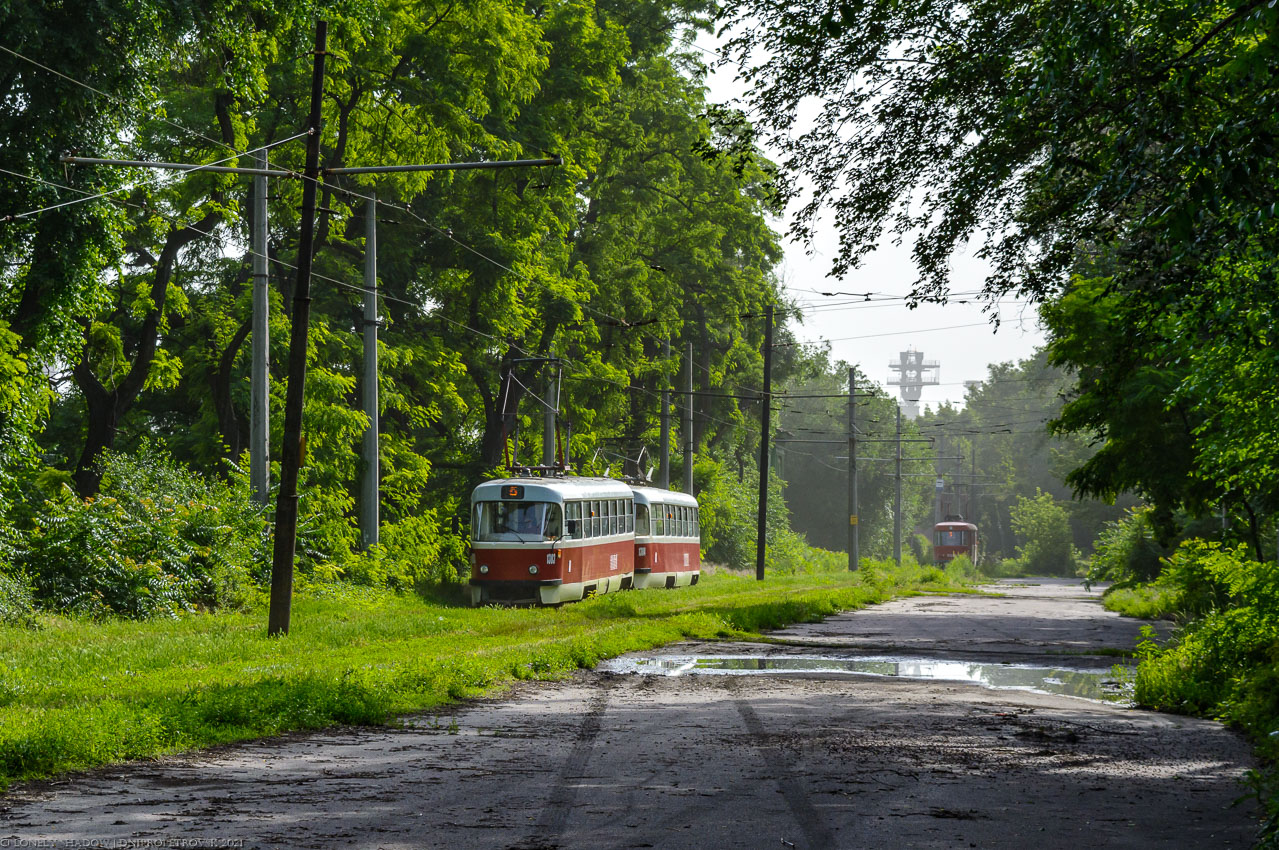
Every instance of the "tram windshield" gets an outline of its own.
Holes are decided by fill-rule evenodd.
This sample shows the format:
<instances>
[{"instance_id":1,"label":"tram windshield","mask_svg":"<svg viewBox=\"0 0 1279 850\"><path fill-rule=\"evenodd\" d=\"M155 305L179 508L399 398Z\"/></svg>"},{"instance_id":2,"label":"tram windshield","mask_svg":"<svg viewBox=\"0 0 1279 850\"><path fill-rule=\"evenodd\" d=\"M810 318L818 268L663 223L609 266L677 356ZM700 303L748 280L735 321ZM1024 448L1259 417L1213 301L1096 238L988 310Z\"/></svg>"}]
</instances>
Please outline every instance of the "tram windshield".
<instances>
[{"instance_id":1,"label":"tram windshield","mask_svg":"<svg viewBox=\"0 0 1279 850\"><path fill-rule=\"evenodd\" d=\"M970 543L969 532L965 530L951 529L940 529L935 531L935 545L940 546L968 546Z\"/></svg>"},{"instance_id":2,"label":"tram windshield","mask_svg":"<svg viewBox=\"0 0 1279 850\"><path fill-rule=\"evenodd\" d=\"M559 505L554 503L518 501L501 501L497 502L482 502L477 505L478 517L476 541L510 541L553 540L562 536L562 513Z\"/></svg>"}]
</instances>

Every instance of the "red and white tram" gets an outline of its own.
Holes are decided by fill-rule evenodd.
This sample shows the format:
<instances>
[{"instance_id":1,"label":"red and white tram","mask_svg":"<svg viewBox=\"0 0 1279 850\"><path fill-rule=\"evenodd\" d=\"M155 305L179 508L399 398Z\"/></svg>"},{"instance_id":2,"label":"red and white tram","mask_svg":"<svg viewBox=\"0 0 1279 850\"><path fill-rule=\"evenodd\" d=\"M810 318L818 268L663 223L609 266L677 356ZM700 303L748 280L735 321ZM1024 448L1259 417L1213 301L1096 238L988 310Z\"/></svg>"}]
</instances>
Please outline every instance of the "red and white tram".
<instances>
[{"instance_id":1,"label":"red and white tram","mask_svg":"<svg viewBox=\"0 0 1279 850\"><path fill-rule=\"evenodd\" d=\"M639 588L673 588L697 584L700 574L700 526L697 500L690 494L643 486L632 486L635 510L635 570L634 587Z\"/></svg>"},{"instance_id":2,"label":"red and white tram","mask_svg":"<svg viewBox=\"0 0 1279 850\"><path fill-rule=\"evenodd\" d=\"M493 602L555 604L631 587L634 579L634 498L630 487L623 482L604 478L524 478L498 479L480 484L472 493L471 603L477 605Z\"/></svg>"},{"instance_id":3,"label":"red and white tram","mask_svg":"<svg viewBox=\"0 0 1279 850\"><path fill-rule=\"evenodd\" d=\"M959 555L966 555L974 564L978 560L978 529L976 525L966 522L958 515L946 516L945 521L938 523L934 526L933 561L938 564L948 563Z\"/></svg>"}]
</instances>

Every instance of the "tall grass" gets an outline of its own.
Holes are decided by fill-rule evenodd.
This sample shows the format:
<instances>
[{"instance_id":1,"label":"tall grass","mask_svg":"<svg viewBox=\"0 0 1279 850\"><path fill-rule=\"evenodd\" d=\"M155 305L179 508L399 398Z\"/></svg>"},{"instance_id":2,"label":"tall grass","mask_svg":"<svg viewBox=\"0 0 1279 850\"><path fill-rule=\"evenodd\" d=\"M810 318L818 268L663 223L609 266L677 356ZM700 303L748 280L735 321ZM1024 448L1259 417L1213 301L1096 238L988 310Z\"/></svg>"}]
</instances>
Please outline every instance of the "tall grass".
<instances>
[{"instance_id":1,"label":"tall grass","mask_svg":"<svg viewBox=\"0 0 1279 850\"><path fill-rule=\"evenodd\" d=\"M607 657L683 639L736 638L862 606L919 589L955 587L955 581L940 569L870 563L858 574L837 571L769 577L765 582L734 574L709 575L698 586L677 591L642 591L613 594L558 609L462 608L444 601L338 585L294 600L292 632L285 638L266 638L263 610L188 615L174 621L97 621L43 615L38 630L0 625L0 784L103 764L331 724L378 724L401 714L492 691L519 679L558 677Z\"/></svg>"}]
</instances>

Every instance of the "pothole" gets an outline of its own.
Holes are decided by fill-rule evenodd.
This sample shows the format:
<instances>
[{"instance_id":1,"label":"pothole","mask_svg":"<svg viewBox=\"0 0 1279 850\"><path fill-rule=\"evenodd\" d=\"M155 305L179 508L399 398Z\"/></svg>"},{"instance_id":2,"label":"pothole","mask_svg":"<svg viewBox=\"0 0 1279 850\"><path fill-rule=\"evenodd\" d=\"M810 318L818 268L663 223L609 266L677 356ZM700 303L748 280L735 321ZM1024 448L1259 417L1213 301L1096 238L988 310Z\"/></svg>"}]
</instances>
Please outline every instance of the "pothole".
<instances>
[{"instance_id":1,"label":"pothole","mask_svg":"<svg viewBox=\"0 0 1279 850\"><path fill-rule=\"evenodd\" d=\"M974 683L992 689L1019 690L1074 697L1114 704L1131 704L1132 688L1130 682L1114 672L1011 664L987 664L959 661L875 656L847 657L784 655L755 656L741 655L708 656L658 655L654 656L626 656L601 662L597 669L607 672L670 676L695 675L740 675L829 673Z\"/></svg>"}]
</instances>

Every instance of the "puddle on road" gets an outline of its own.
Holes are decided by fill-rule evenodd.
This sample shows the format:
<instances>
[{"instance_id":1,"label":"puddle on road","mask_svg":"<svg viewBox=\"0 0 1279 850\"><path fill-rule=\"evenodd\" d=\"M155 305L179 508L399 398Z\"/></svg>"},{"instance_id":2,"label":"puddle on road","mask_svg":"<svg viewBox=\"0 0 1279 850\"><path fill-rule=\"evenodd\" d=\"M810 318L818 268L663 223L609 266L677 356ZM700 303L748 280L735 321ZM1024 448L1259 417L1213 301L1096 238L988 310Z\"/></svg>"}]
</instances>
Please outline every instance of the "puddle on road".
<instances>
[{"instance_id":1,"label":"puddle on road","mask_svg":"<svg viewBox=\"0 0 1279 850\"><path fill-rule=\"evenodd\" d=\"M650 656L616 658L600 663L597 669L608 672L671 676L692 675L749 675L791 673L839 673L975 683L989 688L1020 690L1075 697L1115 704L1131 704L1132 686L1111 672L1002 664L986 664L942 660L875 657L758 656Z\"/></svg>"}]
</instances>

